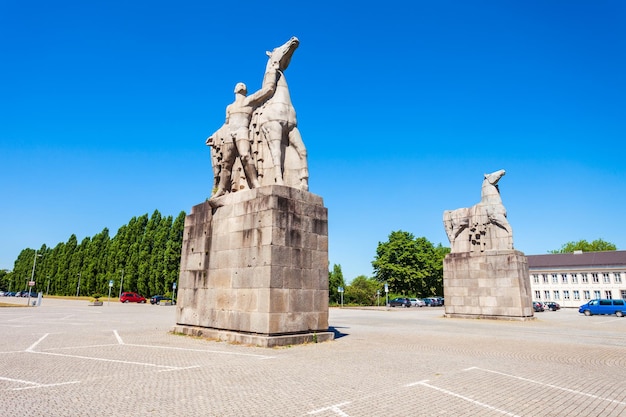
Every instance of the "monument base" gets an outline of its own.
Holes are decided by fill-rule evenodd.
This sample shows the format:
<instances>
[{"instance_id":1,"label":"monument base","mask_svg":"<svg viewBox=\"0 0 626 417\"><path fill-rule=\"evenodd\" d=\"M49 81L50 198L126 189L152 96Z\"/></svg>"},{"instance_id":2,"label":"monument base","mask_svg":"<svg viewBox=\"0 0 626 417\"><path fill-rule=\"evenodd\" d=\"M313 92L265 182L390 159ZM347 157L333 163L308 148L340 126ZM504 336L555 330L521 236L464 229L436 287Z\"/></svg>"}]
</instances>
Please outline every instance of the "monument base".
<instances>
[{"instance_id":1,"label":"monument base","mask_svg":"<svg viewBox=\"0 0 626 417\"><path fill-rule=\"evenodd\" d=\"M270 348L277 347L301 344L326 342L334 339L334 333L329 331L323 332L314 332L280 335L262 335L223 330L194 326L176 325L172 330L173 333L197 337L224 342Z\"/></svg>"},{"instance_id":2,"label":"monument base","mask_svg":"<svg viewBox=\"0 0 626 417\"><path fill-rule=\"evenodd\" d=\"M263 346L277 346L283 344L306 343L323 335L328 341L328 247L327 212L320 196L290 187L273 185L237 192L194 206L185 221L177 302L176 332Z\"/></svg>"},{"instance_id":3,"label":"monument base","mask_svg":"<svg viewBox=\"0 0 626 417\"><path fill-rule=\"evenodd\" d=\"M514 320L524 321L535 319L532 304L532 295L530 287L527 258L522 252L513 250L501 250L478 253L465 252L461 253L449 253L444 260L444 281L445 317Z\"/></svg>"}]
</instances>

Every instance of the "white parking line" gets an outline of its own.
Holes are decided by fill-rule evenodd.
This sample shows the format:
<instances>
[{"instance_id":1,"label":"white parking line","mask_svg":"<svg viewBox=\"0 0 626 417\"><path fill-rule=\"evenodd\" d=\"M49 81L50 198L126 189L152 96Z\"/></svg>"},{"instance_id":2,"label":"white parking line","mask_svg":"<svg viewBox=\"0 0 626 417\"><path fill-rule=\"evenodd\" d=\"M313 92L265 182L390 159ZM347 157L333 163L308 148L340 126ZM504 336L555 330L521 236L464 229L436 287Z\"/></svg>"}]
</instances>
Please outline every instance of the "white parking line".
<instances>
[{"instance_id":1,"label":"white parking line","mask_svg":"<svg viewBox=\"0 0 626 417\"><path fill-rule=\"evenodd\" d=\"M608 398L602 397L592 394L567 388L545 383L538 381L526 378L500 372L477 367L471 367L464 370L465 371L477 370L487 372L520 380L527 382L544 386L556 389L575 394L589 397L595 399L606 401L613 403L622 405L626 405L626 402L616 400Z\"/></svg>"},{"instance_id":2,"label":"white parking line","mask_svg":"<svg viewBox=\"0 0 626 417\"><path fill-rule=\"evenodd\" d=\"M117 330L113 330L113 332L118 342L118 344L123 345L124 343L122 339L118 333Z\"/></svg>"},{"instance_id":3,"label":"white parking line","mask_svg":"<svg viewBox=\"0 0 626 417\"><path fill-rule=\"evenodd\" d=\"M67 382L50 384L40 384L36 386L35 386L16 388L11 389L12 391L16 391L34 389L42 388L59 386L73 384L77 384L81 382L79 381L71 381Z\"/></svg>"},{"instance_id":4,"label":"white parking line","mask_svg":"<svg viewBox=\"0 0 626 417\"><path fill-rule=\"evenodd\" d=\"M182 348L167 346L146 345L138 344L125 344L125 346L130 346L147 348L158 349L176 350L181 351L195 352L210 353L237 356L251 357L261 359L274 359L274 356L270 356L257 354L253 354L237 352L231 352L210 350L200 349L196 349Z\"/></svg>"},{"instance_id":5,"label":"white parking line","mask_svg":"<svg viewBox=\"0 0 626 417\"><path fill-rule=\"evenodd\" d=\"M465 396L458 394L454 392L431 385L427 383L427 379L423 381L421 381L407 385L408 386L412 386L419 385L428 387L449 395L462 399L471 403L503 414L508 416L517 417L521 417L505 410L502 410L484 403L477 401Z\"/></svg>"},{"instance_id":6,"label":"white parking line","mask_svg":"<svg viewBox=\"0 0 626 417\"><path fill-rule=\"evenodd\" d=\"M340 409L340 407L348 404L351 402L344 402L339 404L338 404L327 407L312 411L308 412L309 415L316 414L326 411L331 411L340 416L345 417L349 417L349 415Z\"/></svg>"},{"instance_id":7,"label":"white parking line","mask_svg":"<svg viewBox=\"0 0 626 417\"><path fill-rule=\"evenodd\" d=\"M27 351L25 352L32 352L35 347L49 335L49 333L46 333L38 340L25 350Z\"/></svg>"},{"instance_id":8,"label":"white parking line","mask_svg":"<svg viewBox=\"0 0 626 417\"><path fill-rule=\"evenodd\" d=\"M72 355L57 353L47 352L33 351L29 351L29 353L62 357L82 359L89 360L105 362L129 364L149 367L162 368L173 370L179 370L183 368L173 366L161 365L154 364L150 363L130 361L101 358L85 356L76 355Z\"/></svg>"},{"instance_id":9,"label":"white parking line","mask_svg":"<svg viewBox=\"0 0 626 417\"><path fill-rule=\"evenodd\" d=\"M18 390L32 389L36 388L49 387L63 385L79 383L81 381L73 381L60 383L48 384L43 384L31 381L10 378L4 377L0 377L0 380L12 382L20 384L30 385L27 387L23 387L8 389L9 390L17 391Z\"/></svg>"}]
</instances>

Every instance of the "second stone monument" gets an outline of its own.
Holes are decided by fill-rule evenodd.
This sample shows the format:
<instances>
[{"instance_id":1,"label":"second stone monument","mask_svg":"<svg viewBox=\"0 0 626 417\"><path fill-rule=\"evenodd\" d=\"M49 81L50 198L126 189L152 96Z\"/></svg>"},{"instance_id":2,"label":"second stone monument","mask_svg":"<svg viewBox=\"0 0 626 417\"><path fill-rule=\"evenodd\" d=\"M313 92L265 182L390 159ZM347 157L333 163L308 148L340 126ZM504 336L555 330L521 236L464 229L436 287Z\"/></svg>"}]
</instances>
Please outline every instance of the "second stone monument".
<instances>
[{"instance_id":1,"label":"second stone monument","mask_svg":"<svg viewBox=\"0 0 626 417\"><path fill-rule=\"evenodd\" d=\"M451 246L451 252L444 258L444 281L445 317L506 319L513 320L527 320L533 318L532 302L527 259L522 252L514 250L513 245L512 230L507 218L506 210L501 200L498 182L506 174L503 169L484 176L481 192L481 201L473 206L444 212L443 221Z\"/></svg>"}]
</instances>

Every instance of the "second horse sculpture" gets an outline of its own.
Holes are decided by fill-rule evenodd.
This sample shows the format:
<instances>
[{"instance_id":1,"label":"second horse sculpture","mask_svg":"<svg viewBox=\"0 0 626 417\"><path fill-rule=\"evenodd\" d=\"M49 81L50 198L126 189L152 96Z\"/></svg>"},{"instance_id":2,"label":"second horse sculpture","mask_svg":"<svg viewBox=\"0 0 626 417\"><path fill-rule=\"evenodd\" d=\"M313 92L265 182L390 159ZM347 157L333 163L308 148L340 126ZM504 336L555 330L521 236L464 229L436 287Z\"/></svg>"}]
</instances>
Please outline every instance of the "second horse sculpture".
<instances>
[{"instance_id":1,"label":"second horse sculpture","mask_svg":"<svg viewBox=\"0 0 626 417\"><path fill-rule=\"evenodd\" d=\"M489 250L513 250L512 229L507 219L506 210L502 202L497 182L505 175L505 170L500 170L489 174L485 174L481 191L481 201L471 207L445 211L443 217L444 226L451 245L451 253L468 252L483 252Z\"/></svg>"}]
</instances>

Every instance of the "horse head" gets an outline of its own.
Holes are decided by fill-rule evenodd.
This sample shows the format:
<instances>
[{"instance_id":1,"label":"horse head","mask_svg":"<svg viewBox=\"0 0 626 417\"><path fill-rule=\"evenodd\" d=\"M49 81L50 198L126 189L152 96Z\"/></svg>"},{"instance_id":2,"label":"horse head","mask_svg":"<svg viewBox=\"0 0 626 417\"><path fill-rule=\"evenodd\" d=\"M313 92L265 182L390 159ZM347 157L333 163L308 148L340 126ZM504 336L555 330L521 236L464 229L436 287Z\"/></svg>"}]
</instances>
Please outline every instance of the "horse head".
<instances>
[{"instance_id":1,"label":"horse head","mask_svg":"<svg viewBox=\"0 0 626 417\"><path fill-rule=\"evenodd\" d=\"M502 169L494 172L490 174L484 174L484 178L492 185L496 185L502 176L504 176L506 172Z\"/></svg>"},{"instance_id":2,"label":"horse head","mask_svg":"<svg viewBox=\"0 0 626 417\"><path fill-rule=\"evenodd\" d=\"M266 69L269 69L273 64L278 63L278 67L282 72L287 68L290 62L292 55L299 45L299 41L297 37L293 37L282 45L273 49L271 52L267 51L266 53L269 58Z\"/></svg>"}]
</instances>

